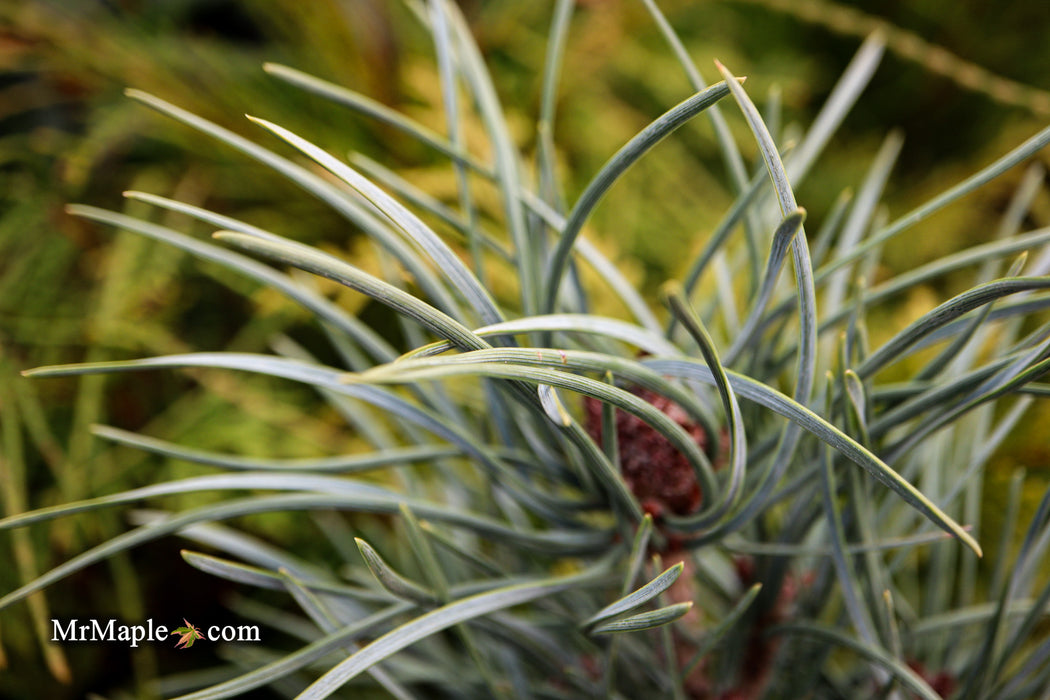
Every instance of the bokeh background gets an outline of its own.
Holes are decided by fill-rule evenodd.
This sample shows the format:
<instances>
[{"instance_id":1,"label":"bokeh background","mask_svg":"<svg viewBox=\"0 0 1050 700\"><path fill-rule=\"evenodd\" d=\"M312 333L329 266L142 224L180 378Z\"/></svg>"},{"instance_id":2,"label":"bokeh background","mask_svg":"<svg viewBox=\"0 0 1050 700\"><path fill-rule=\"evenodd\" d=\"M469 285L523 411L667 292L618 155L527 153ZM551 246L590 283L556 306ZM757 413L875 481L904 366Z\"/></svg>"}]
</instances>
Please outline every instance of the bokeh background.
<instances>
[{"instance_id":1,"label":"bokeh background","mask_svg":"<svg viewBox=\"0 0 1050 700\"><path fill-rule=\"evenodd\" d=\"M272 294L167 247L68 217L64 205L77 202L142 213L120 193L134 188L198 204L345 255L367 256L347 223L277 175L122 96L126 86L142 89L254 139L273 145L241 115L246 112L274 121L336 153L355 151L376 159L435 196L453 203L456 183L447 163L403 135L276 81L261 70L263 61L279 62L357 90L444 131L432 46L407 3L368 0L0 0L0 487L4 514L108 493L200 471L197 467L109 446L87 432L93 423L104 423L203 448L268 456L308 456L344 452L354 436L307 392L253 378L205 372L166 373L29 382L16 373L28 367L196 350L266 351L273 336L288 332L310 347L317 335L304 314ZM899 129L906 141L885 200L890 215L900 214L981 167L1050 122L1050 18L1038 0L890 0L828 3L811 0L664 0L661 5L707 78L714 80L713 57L748 78L747 91L763 106L780 104L783 138L809 123L862 40L872 30L884 31L889 49L874 80L798 194L812 221L821 221L845 182L858 182L888 130ZM241 604L234 591L184 566L173 538L91 568L0 615L0 698L151 697L158 674L203 673L220 662L213 650L87 645L47 646L48 619L89 615L173 625L184 616L221 625ZM648 122L690 93L685 77L638 0L580 0L573 18L559 96L555 138L569 202L610 154ZM675 274L733 201L708 123L697 119L630 172L598 209L588 230L647 293ZM533 152L545 43L553 1L462 0L523 152ZM1019 168L926 222L887 250L885 275L989 238L1024 170ZM127 528L126 510L69 519L0 536L0 592ZM1022 466L1048 480L1050 410L1037 408L993 461L988 481L988 522L994 532L996 502L1012 470ZM951 277L878 309L876 333L889 333L957 290ZM315 526L292 516L268 516L248 523L260 535L307 553L316 546ZM1050 196L1044 187L1029 215L1026 228L1050 225ZM389 323L383 312L349 293L339 299L378 326ZM726 111L746 153L755 153L741 119ZM205 236L204 228L171 214L164 223Z\"/></svg>"}]
</instances>

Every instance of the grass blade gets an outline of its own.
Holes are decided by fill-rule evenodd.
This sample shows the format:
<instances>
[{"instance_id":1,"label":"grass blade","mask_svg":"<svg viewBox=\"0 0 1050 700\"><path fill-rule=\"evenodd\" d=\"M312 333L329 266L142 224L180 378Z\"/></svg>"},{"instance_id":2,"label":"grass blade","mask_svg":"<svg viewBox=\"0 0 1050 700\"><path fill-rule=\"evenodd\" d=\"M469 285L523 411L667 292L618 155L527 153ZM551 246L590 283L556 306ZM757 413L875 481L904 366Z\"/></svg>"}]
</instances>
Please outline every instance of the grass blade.
<instances>
[{"instance_id":1,"label":"grass blade","mask_svg":"<svg viewBox=\"0 0 1050 700\"><path fill-rule=\"evenodd\" d=\"M728 87L723 83L719 83L691 97L665 113L640 132L612 156L587 186L573 207L561 232L561 236L548 264L546 272L546 289L542 312L550 313L556 310L558 292L568 264L570 254L584 223L592 211L615 181L632 165L663 139L686 122L728 94ZM735 83L736 78L729 78Z\"/></svg>"},{"instance_id":2,"label":"grass blade","mask_svg":"<svg viewBox=\"0 0 1050 700\"><path fill-rule=\"evenodd\" d=\"M378 220L348 193L308 170L232 132L140 90L126 90L128 96L221 142L270 167L325 203L360 228L394 256L410 273L429 297L436 300L442 308L454 309L452 300L427 267L403 241Z\"/></svg>"},{"instance_id":3,"label":"grass blade","mask_svg":"<svg viewBox=\"0 0 1050 700\"><path fill-rule=\"evenodd\" d=\"M664 626L678 620L689 612L693 606L693 602L685 602L663 607L655 610L600 624L590 632L594 635L611 634L646 630Z\"/></svg>"},{"instance_id":4,"label":"grass blade","mask_svg":"<svg viewBox=\"0 0 1050 700\"><path fill-rule=\"evenodd\" d=\"M680 562L669 568L651 581L632 593L623 597L602 609L580 624L581 628L592 630L598 625L639 607L656 597L672 585L680 576L684 568L684 563Z\"/></svg>"},{"instance_id":5,"label":"grass blade","mask_svg":"<svg viewBox=\"0 0 1050 700\"><path fill-rule=\"evenodd\" d=\"M941 700L941 696L934 691L919 675L905 664L896 659L884 649L858 641L835 629L807 623L793 623L780 625L772 629L780 633L812 637L833 643L838 646L852 651L887 670L906 688L925 700Z\"/></svg>"},{"instance_id":6,"label":"grass blade","mask_svg":"<svg viewBox=\"0 0 1050 700\"><path fill-rule=\"evenodd\" d=\"M1050 288L1050 277L1017 277L1001 279L977 286L945 302L912 323L874 352L856 369L857 375L866 380L900 357L924 337L968 312L1006 296L1027 291Z\"/></svg>"},{"instance_id":7,"label":"grass blade","mask_svg":"<svg viewBox=\"0 0 1050 700\"><path fill-rule=\"evenodd\" d=\"M391 448L371 453L312 458L288 459L273 459L246 457L190 448L166 441L107 426L92 426L92 433L113 442L175 459L234 470L253 471L280 471L325 472L350 474L443 459L463 454L458 448L441 445L419 445L401 448Z\"/></svg>"},{"instance_id":8,"label":"grass blade","mask_svg":"<svg viewBox=\"0 0 1050 700\"><path fill-rule=\"evenodd\" d=\"M454 602L414 619L377 639L357 653L336 666L306 689L300 696L300 700L318 700L329 696L355 676L406 647L455 625L511 607L555 594L595 578L593 571L577 576L507 587Z\"/></svg>"},{"instance_id":9,"label":"grass blade","mask_svg":"<svg viewBox=\"0 0 1050 700\"><path fill-rule=\"evenodd\" d=\"M754 337L759 330L763 313L773 293L785 255L795 236L801 231L806 213L804 209L799 209L786 216L774 232L770 251L765 270L758 293L748 317L730 348L726 353L726 363L732 365L746 347L754 341Z\"/></svg>"},{"instance_id":10,"label":"grass blade","mask_svg":"<svg viewBox=\"0 0 1050 700\"><path fill-rule=\"evenodd\" d=\"M439 0L435 4L436 11L443 12L449 24L453 46L458 59L462 77L469 87L491 143L495 161L494 169L496 185L500 188L506 226L515 249L523 310L526 315L536 313L540 308L541 278L540 242L533 239L527 226L522 199L523 189L520 176L520 160L514 140L509 132L508 124L490 75L467 22L456 4L447 0Z\"/></svg>"},{"instance_id":11,"label":"grass blade","mask_svg":"<svg viewBox=\"0 0 1050 700\"><path fill-rule=\"evenodd\" d=\"M862 257L895 236L947 205L981 187L1005 172L1033 155L1050 143L1050 127L1048 127L982 170L955 186L945 191L909 212L878 231L851 251L829 263L818 271L817 279L822 282L828 275Z\"/></svg>"},{"instance_id":12,"label":"grass blade","mask_svg":"<svg viewBox=\"0 0 1050 700\"><path fill-rule=\"evenodd\" d=\"M357 319L348 315L344 311L321 295L295 283L292 279L253 259L207 242L197 240L168 228L113 212L85 205L69 205L66 210L70 214L140 234L186 251L199 258L217 263L242 274L280 292L355 340L377 360L384 361L393 358L396 354L388 343ZM253 235L264 233L255 228ZM274 236L275 240L284 240Z\"/></svg>"},{"instance_id":13,"label":"grass blade","mask_svg":"<svg viewBox=\"0 0 1050 700\"><path fill-rule=\"evenodd\" d=\"M785 417L830 446L864 469L881 483L894 491L908 503L939 527L950 533L980 556L982 548L968 532L886 464L864 447L813 412L772 388L749 377L727 371L730 383L738 396L756 402ZM707 367L688 360L651 359L642 362L664 374L697 380L714 385L714 379Z\"/></svg>"},{"instance_id":14,"label":"grass blade","mask_svg":"<svg viewBox=\"0 0 1050 700\"><path fill-rule=\"evenodd\" d=\"M667 299L673 313L698 343L703 357L711 371L728 421L729 445L729 482L722 496L722 506L714 512L720 514L729 509L736 501L746 475L747 453L747 438L744 423L737 400L713 343L701 319L689 305L680 286L674 283L667 289Z\"/></svg>"},{"instance_id":15,"label":"grass blade","mask_svg":"<svg viewBox=\"0 0 1050 700\"><path fill-rule=\"evenodd\" d=\"M407 579L396 571L366 542L360 538L355 538L356 544L370 571L382 587L397 598L426 606L432 605L438 601L435 593Z\"/></svg>"},{"instance_id":16,"label":"grass blade","mask_svg":"<svg viewBox=\"0 0 1050 700\"><path fill-rule=\"evenodd\" d=\"M256 254L289 264L340 283L367 295L419 323L438 335L448 339L461 349L476 349L489 346L452 317L433 307L410 294L345 262L314 249L260 239L237 232L221 231L214 234L216 239L235 245Z\"/></svg>"},{"instance_id":17,"label":"grass blade","mask_svg":"<svg viewBox=\"0 0 1050 700\"><path fill-rule=\"evenodd\" d=\"M504 319L488 292L473 274L446 244L424 223L406 208L352 168L306 140L277 125L265 120L249 116L250 120L268 130L306 155L344 181L371 203L423 250L445 275L484 323L496 323Z\"/></svg>"}]
</instances>

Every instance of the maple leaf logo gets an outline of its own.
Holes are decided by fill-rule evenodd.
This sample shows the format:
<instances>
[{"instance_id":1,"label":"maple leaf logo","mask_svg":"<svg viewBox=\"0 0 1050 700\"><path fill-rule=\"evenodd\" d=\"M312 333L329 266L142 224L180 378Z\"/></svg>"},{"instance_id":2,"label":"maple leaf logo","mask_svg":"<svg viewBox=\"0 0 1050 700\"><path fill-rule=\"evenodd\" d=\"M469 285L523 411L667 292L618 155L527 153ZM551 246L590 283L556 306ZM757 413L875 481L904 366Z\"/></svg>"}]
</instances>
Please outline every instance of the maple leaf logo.
<instances>
[{"instance_id":1,"label":"maple leaf logo","mask_svg":"<svg viewBox=\"0 0 1050 700\"><path fill-rule=\"evenodd\" d=\"M184 618L185 626L180 627L172 631L170 635L181 635L175 648L188 648L192 646L194 642L203 638L203 636L198 628L190 623Z\"/></svg>"}]
</instances>

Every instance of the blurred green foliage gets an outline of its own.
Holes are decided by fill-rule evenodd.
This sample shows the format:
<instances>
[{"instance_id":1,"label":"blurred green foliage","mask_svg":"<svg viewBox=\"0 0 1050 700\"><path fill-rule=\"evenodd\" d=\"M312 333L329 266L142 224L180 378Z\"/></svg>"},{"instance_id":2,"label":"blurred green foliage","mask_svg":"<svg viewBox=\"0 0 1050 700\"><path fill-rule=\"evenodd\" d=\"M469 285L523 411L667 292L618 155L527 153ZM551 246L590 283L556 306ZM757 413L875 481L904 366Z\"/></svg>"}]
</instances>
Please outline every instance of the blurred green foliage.
<instances>
[{"instance_id":1,"label":"blurred green foliage","mask_svg":"<svg viewBox=\"0 0 1050 700\"><path fill-rule=\"evenodd\" d=\"M378 0L296 0L112 0L34 0L0 3L0 408L2 412L4 509L9 512L97 495L183 473L190 467L97 443L87 431L96 421L147 432L188 445L271 457L333 453L353 438L316 398L259 380L200 372L28 383L15 373L30 366L194 350L266 351L273 335L288 332L310 345L303 314L257 289L159 245L85 224L63 214L66 203L82 201L121 209L121 190L139 189L195 203L313 244L352 252L355 238L344 222L269 171L123 98L124 87L139 87L240 133L256 133L241 115L245 110L302 133L336 154L354 150L377 157L429 191L454 198L455 182L417 143L269 78L259 67L265 61L280 62L368 94L441 131L443 127L435 72L410 8ZM860 179L888 126L900 127L907 142L887 200L898 214L966 175L1046 122L1036 102L1018 107L966 86L937 66L937 55L907 50L907 31L1008 79L1037 87L1050 71L1050 44L1018 40L1045 25L1043 3L864 2L847 6L896 28L888 60L799 195L814 220L822 219L844 179ZM125 558L49 589L46 598L0 619L0 696L70 698L122 688L144 698L159 662L169 672L187 664L184 656L94 647L39 650L46 617L74 618L78 609L107 610L121 618L221 614L214 581L186 574L172 546ZM568 43L555 135L572 200L605 159L656 115L686 96L689 86L640 3L627 0L581 0ZM857 25L806 16L808 4L755 0L660 3L702 67L716 56L739 74L753 74L748 92L766 101L789 139L794 121L808 123L857 46ZM686 150L665 149L626 175L589 224L650 294L698 247L732 199L706 120L675 135ZM463 1L519 134L536 117L549 2ZM1020 176L1018 171L930 220L886 253L906 268L989 235ZM66 520L0 541L0 559L18 564L0 569L3 591L126 527L116 514ZM1050 424L1047 408L1034 411L988 485L995 491L1018 464L1046 470L1050 446L1037 426ZM274 538L316 547L311 524L276 518L256 524ZM915 295L899 301L886 325L900 325L933 303ZM1044 191L1029 214L1029 227L1050 225L1050 204ZM309 421L288 404L317 408Z\"/></svg>"}]
</instances>

